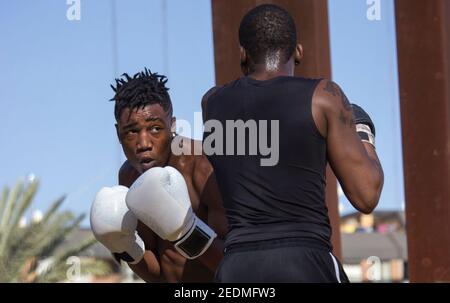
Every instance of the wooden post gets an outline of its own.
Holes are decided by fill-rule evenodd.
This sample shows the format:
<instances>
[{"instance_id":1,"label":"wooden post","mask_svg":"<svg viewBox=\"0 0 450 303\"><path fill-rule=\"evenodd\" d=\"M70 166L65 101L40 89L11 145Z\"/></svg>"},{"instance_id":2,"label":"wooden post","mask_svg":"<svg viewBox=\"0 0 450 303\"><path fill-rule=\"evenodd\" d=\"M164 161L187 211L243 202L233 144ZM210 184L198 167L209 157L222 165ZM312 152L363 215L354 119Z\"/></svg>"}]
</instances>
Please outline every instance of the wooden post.
<instances>
[{"instance_id":1,"label":"wooden post","mask_svg":"<svg viewBox=\"0 0 450 303\"><path fill-rule=\"evenodd\" d=\"M408 250L408 265L411 282L423 282L450 281L450 1L446 0L420 1L396 0L396 22L402 129L404 173L405 179L406 216Z\"/></svg>"}]
</instances>

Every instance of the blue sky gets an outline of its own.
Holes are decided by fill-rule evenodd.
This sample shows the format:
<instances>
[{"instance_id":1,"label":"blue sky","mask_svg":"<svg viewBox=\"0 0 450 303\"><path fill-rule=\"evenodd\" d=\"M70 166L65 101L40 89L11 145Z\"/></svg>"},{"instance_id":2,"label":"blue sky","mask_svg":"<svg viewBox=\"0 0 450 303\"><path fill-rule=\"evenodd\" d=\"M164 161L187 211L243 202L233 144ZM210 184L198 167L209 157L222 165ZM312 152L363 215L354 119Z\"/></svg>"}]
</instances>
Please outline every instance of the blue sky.
<instances>
[{"instance_id":1,"label":"blue sky","mask_svg":"<svg viewBox=\"0 0 450 303\"><path fill-rule=\"evenodd\" d=\"M177 118L193 122L195 112L200 111L200 99L204 92L214 84L214 60L212 37L211 5L209 0L194 0L185 1L179 0L117 0L114 9L111 0L81 0L80 21L69 21L66 16L68 6L65 0L15 1L0 1L0 80L3 85L0 94L2 125L0 129L0 186L11 186L18 179L32 173L41 180L41 185L32 208L46 210L51 202L63 194L68 194L63 208L87 214L96 191L103 186L110 186L117 183L117 170L124 158L115 134L113 112L112 91L108 85L122 72L135 73L144 67L168 75L170 91ZM392 0L381 0L381 21L370 21L366 18L367 0L329 0L332 67L334 80L343 87L350 100L363 106L371 115L377 126L377 147L385 172L385 186L378 209L400 209L404 199L395 40L394 6ZM345 213L352 210L345 198L341 197ZM116 19L115 32L112 17L115 10ZM88 227L88 219L82 223Z\"/></svg>"}]
</instances>

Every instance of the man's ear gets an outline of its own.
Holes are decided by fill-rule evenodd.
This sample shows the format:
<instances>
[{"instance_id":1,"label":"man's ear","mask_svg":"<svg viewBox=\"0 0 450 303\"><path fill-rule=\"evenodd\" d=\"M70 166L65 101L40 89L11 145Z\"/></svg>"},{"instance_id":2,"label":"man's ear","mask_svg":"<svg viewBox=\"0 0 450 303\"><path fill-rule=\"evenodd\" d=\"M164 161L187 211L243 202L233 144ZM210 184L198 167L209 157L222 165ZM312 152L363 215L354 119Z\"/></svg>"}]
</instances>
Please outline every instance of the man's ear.
<instances>
[{"instance_id":1,"label":"man's ear","mask_svg":"<svg viewBox=\"0 0 450 303\"><path fill-rule=\"evenodd\" d=\"M121 140L121 136L120 136L118 124L117 123L115 124L116 132L117 136L120 143L121 144L122 144Z\"/></svg>"},{"instance_id":2,"label":"man's ear","mask_svg":"<svg viewBox=\"0 0 450 303\"><path fill-rule=\"evenodd\" d=\"M303 58L303 48L301 44L297 44L296 46L295 53L295 65L299 65L301 61Z\"/></svg>"},{"instance_id":3,"label":"man's ear","mask_svg":"<svg viewBox=\"0 0 450 303\"><path fill-rule=\"evenodd\" d=\"M246 51L241 45L240 47L240 62L241 70L244 75L248 75L249 72L248 67L248 56Z\"/></svg>"}]
</instances>

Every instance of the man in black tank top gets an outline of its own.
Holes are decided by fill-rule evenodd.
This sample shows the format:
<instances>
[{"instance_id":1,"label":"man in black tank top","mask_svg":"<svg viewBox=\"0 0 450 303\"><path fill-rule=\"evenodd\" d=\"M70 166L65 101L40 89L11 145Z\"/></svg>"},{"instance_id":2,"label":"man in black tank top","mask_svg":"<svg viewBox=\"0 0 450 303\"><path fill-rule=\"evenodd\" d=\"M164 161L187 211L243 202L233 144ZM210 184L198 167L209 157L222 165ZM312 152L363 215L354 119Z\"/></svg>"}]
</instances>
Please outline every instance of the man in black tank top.
<instances>
[{"instance_id":1,"label":"man in black tank top","mask_svg":"<svg viewBox=\"0 0 450 303\"><path fill-rule=\"evenodd\" d=\"M293 19L284 9L273 5L261 5L248 12L241 22L239 33L241 48L241 68L244 76L221 87L216 87L207 92L202 101L203 117L205 124L203 147L214 169L223 199L229 223L225 246L225 255L216 273L217 282L348 282L347 277L340 263L331 253L331 229L325 200L326 166L329 162L346 195L355 208L364 213L370 213L377 206L383 183L383 172L374 148L375 127L366 112L356 105L352 106L339 86L329 80L294 77L294 67L302 60L302 46L296 42L296 29Z\"/></svg>"}]
</instances>

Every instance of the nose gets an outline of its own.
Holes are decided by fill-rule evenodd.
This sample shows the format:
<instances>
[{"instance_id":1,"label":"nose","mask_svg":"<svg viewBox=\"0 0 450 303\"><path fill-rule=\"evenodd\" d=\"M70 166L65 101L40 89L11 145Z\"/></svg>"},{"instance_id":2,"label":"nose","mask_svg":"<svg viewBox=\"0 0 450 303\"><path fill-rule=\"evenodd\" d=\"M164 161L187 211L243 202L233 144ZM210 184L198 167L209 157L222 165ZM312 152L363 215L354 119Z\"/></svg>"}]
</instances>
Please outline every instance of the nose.
<instances>
[{"instance_id":1,"label":"nose","mask_svg":"<svg viewBox=\"0 0 450 303\"><path fill-rule=\"evenodd\" d=\"M151 136L145 131L141 131L139 134L138 138L137 147L137 153L139 153L144 152L149 150L151 151L153 147L153 143L151 139Z\"/></svg>"}]
</instances>

